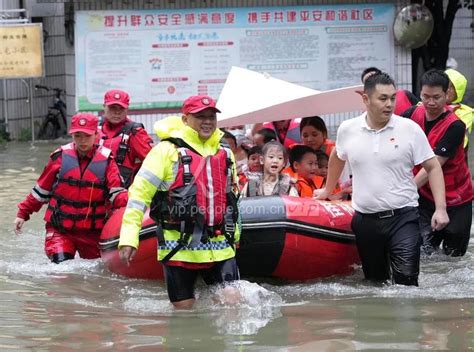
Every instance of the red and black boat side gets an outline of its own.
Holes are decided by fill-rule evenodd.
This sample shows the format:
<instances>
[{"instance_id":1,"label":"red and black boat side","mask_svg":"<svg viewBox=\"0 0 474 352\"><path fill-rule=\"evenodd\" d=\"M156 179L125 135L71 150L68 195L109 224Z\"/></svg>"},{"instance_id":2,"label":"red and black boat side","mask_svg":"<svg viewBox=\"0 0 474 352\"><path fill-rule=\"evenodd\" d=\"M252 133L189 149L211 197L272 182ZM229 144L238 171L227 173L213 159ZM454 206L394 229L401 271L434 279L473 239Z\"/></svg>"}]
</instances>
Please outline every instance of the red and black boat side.
<instances>
[{"instance_id":1,"label":"red and black boat side","mask_svg":"<svg viewBox=\"0 0 474 352\"><path fill-rule=\"evenodd\" d=\"M350 227L353 211L348 202L322 202L307 198L285 197L257 197L243 199L240 208L242 216L242 228L243 232L237 254L237 259L242 276L265 277L272 277L290 280L305 280L351 273L355 264L359 262L354 236L351 232Z\"/></svg>"},{"instance_id":2,"label":"red and black boat side","mask_svg":"<svg viewBox=\"0 0 474 352\"><path fill-rule=\"evenodd\" d=\"M325 202L304 198L274 196L276 197L265 197L243 198L240 203L242 235L237 253L237 260L242 276L279 278L289 280L307 280L336 275L348 274L359 261L354 236L351 232L350 227L353 211L348 202ZM107 266L112 272L129 277L153 279L163 279L162 265L157 262L157 243L155 235L156 226L146 213L140 235L140 247L130 267L126 267L119 259L117 248L123 211L114 214L109 220L104 228L101 238L100 245L102 256Z\"/></svg>"},{"instance_id":3,"label":"red and black boat side","mask_svg":"<svg viewBox=\"0 0 474 352\"><path fill-rule=\"evenodd\" d=\"M113 214L107 222L102 231L99 244L101 256L107 267L112 272L124 276L132 278L149 279L164 279L162 265L157 260L157 249L156 226L154 222L149 216L147 212L142 223L143 226L139 234L139 248L130 266L126 266L119 258L118 246L122 219L125 208L123 208Z\"/></svg>"}]
</instances>

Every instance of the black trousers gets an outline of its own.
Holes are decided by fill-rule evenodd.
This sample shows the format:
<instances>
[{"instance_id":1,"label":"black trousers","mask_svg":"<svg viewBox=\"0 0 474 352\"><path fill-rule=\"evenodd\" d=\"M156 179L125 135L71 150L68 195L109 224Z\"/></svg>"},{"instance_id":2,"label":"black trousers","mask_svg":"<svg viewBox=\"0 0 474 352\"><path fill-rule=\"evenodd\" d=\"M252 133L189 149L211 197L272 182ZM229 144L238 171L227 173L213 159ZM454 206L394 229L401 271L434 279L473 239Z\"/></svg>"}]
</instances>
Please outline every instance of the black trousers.
<instances>
[{"instance_id":1,"label":"black trousers","mask_svg":"<svg viewBox=\"0 0 474 352\"><path fill-rule=\"evenodd\" d=\"M470 233L472 220L472 201L467 202L457 206L452 206L447 208L447 212L450 220L449 224L445 228L440 231L432 231L431 226L431 218L435 210L434 203L420 196L419 202L420 222L421 233L423 240L422 250L427 254L431 254L439 249L442 243L443 252L447 255L454 256L462 256L466 253L470 237Z\"/></svg>"},{"instance_id":2,"label":"black trousers","mask_svg":"<svg viewBox=\"0 0 474 352\"><path fill-rule=\"evenodd\" d=\"M205 269L190 269L178 266L163 265L168 294L170 301L175 302L194 298L194 288L198 275L201 276L207 285L223 284L230 281L239 280L240 276L235 257L219 262L216 262L211 268Z\"/></svg>"},{"instance_id":3,"label":"black trousers","mask_svg":"<svg viewBox=\"0 0 474 352\"><path fill-rule=\"evenodd\" d=\"M352 229L356 237L356 242L365 278L369 280L382 282L391 279L393 283L418 286L418 281L420 258L420 250L421 240L418 211L416 207L407 207L396 210L391 215L386 212L378 214L366 214L355 212L352 222Z\"/></svg>"}]
</instances>

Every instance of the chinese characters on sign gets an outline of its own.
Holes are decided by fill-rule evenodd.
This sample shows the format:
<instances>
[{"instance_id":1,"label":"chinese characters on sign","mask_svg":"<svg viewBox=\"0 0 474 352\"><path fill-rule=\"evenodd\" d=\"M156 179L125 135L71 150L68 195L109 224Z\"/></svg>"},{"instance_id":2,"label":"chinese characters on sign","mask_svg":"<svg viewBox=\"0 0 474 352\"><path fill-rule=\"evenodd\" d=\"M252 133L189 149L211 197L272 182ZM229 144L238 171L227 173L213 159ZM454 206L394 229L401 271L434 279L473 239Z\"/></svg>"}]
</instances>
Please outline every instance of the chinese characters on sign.
<instances>
[{"instance_id":1,"label":"chinese characters on sign","mask_svg":"<svg viewBox=\"0 0 474 352\"><path fill-rule=\"evenodd\" d=\"M135 109L177 108L187 96L197 94L205 94L218 97L232 65L270 74L277 78L319 90L333 89L358 84L361 70L369 66L376 66L392 72L394 65L392 25L395 13L394 4L348 4L341 5L241 8L226 8L163 10L79 11L76 20L76 96L79 110L100 110L104 92L112 88L123 88L131 93Z\"/></svg>"},{"instance_id":2,"label":"chinese characters on sign","mask_svg":"<svg viewBox=\"0 0 474 352\"><path fill-rule=\"evenodd\" d=\"M182 27L191 26L198 24L225 26L231 26L236 24L235 20L238 13L234 12L212 12L210 13L205 12L201 13L140 14L116 15L103 15L103 26L109 28L140 27L169 27L178 26ZM248 11L246 20L248 24L283 23L300 23L346 21L374 21L374 8L351 9L353 10L341 9L311 10L297 10L275 11L266 10L258 11Z\"/></svg>"},{"instance_id":3,"label":"chinese characters on sign","mask_svg":"<svg viewBox=\"0 0 474 352\"><path fill-rule=\"evenodd\" d=\"M42 42L42 29L41 25L29 25L16 25L0 27L0 79L15 78L25 78L40 77L44 76L44 64Z\"/></svg>"}]
</instances>

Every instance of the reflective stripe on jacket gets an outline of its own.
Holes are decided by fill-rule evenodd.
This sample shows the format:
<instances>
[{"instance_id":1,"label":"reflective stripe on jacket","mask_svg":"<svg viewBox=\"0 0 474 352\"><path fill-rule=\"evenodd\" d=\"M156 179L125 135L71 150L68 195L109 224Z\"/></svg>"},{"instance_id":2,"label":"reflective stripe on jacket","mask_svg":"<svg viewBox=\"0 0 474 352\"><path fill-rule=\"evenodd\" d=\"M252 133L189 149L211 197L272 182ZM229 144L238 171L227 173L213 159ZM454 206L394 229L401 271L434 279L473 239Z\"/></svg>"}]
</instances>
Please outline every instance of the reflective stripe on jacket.
<instances>
[{"instance_id":1,"label":"reflective stripe on jacket","mask_svg":"<svg viewBox=\"0 0 474 352\"><path fill-rule=\"evenodd\" d=\"M138 236L145 211L149 207L156 192L168 192L177 179L179 167L179 155L177 146L168 141L162 141L152 149L145 159L142 166L129 190L129 199L123 219L120 237L119 247L126 246L138 248L139 242ZM161 140L169 138L178 138L183 140L202 156L205 157L218 154L220 148L220 140L223 134L218 128L207 141L201 141L197 132L190 127L183 124L180 117L173 116L157 122L154 126L158 136ZM223 235L210 238L207 243L202 243L195 248L184 248L180 250L173 256L172 260L194 263L204 263L222 261L235 256L234 248L229 245ZM163 229L166 245L158 251L158 260L162 259L177 245L181 235L179 231L171 229ZM238 190L234 158L232 154L233 183ZM216 168L215 173L220 173L224 176L226 164ZM237 227L234 240L238 243L240 232Z\"/></svg>"}]
</instances>

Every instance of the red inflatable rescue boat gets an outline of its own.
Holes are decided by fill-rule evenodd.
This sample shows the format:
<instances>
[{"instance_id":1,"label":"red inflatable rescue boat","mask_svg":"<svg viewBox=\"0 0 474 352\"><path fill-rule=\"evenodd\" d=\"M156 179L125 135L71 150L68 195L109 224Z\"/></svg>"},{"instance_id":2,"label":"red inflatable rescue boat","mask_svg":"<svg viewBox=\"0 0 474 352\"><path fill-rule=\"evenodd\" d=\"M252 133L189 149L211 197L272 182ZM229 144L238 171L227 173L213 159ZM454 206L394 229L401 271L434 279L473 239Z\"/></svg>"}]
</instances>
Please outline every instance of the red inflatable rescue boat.
<instances>
[{"instance_id":1,"label":"red inflatable rescue boat","mask_svg":"<svg viewBox=\"0 0 474 352\"><path fill-rule=\"evenodd\" d=\"M307 280L351 273L355 264L359 263L355 240L350 227L353 210L348 202L329 202L310 199L285 196L243 198L240 203L242 233L236 257L242 277L270 277L288 280ZM100 242L101 256L110 271L130 278L163 279L163 271L161 265L157 260L157 241L155 233L156 226L146 213L140 235L139 249L130 267L125 266L119 259L117 248L123 211L114 213L103 229Z\"/></svg>"}]
</instances>

